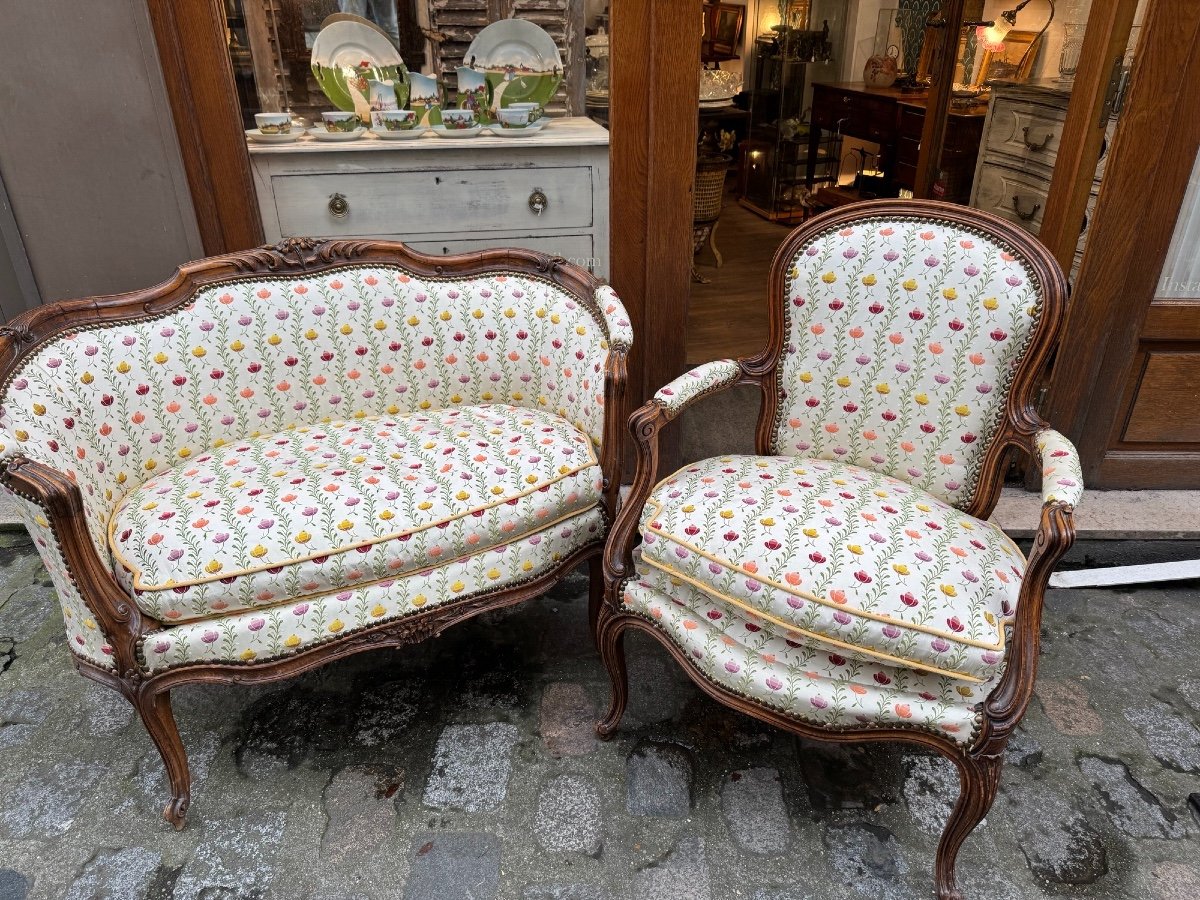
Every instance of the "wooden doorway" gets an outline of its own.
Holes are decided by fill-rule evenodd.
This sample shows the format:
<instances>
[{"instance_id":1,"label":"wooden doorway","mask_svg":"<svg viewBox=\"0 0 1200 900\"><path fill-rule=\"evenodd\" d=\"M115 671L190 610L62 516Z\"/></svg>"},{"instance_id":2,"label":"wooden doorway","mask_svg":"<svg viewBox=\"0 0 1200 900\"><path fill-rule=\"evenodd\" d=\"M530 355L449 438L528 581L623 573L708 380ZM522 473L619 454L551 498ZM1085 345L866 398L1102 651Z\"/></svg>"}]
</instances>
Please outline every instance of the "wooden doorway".
<instances>
[{"instance_id":1,"label":"wooden doorway","mask_svg":"<svg viewBox=\"0 0 1200 900\"><path fill-rule=\"evenodd\" d=\"M1197 236L1200 231L1200 187L1196 186L1200 130L1200 5L1153 0L1148 10L1133 69L1126 105L1116 132L1055 368L1048 410L1050 420L1073 439L1081 452L1086 483L1099 488L1200 488L1200 293Z\"/></svg>"}]
</instances>

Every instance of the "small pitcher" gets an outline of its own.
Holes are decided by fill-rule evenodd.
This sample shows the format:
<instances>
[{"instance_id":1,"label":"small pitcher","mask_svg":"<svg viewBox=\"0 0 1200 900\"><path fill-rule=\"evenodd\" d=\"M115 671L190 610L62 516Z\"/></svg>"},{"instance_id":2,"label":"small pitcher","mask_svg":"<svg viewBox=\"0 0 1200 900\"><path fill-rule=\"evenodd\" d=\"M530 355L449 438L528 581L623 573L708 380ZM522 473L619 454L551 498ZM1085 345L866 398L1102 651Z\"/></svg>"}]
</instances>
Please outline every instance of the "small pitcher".
<instances>
[{"instance_id":1,"label":"small pitcher","mask_svg":"<svg viewBox=\"0 0 1200 900\"><path fill-rule=\"evenodd\" d=\"M493 121L490 114L491 94L490 87L484 73L467 66L459 66L457 70L457 92L458 108L475 110L478 121L485 124Z\"/></svg>"},{"instance_id":2,"label":"small pitcher","mask_svg":"<svg viewBox=\"0 0 1200 900\"><path fill-rule=\"evenodd\" d=\"M441 117L442 97L440 85L436 77L417 73L410 73L410 92L409 108L417 112L419 117L419 125L426 127L440 125L442 121Z\"/></svg>"}]
</instances>

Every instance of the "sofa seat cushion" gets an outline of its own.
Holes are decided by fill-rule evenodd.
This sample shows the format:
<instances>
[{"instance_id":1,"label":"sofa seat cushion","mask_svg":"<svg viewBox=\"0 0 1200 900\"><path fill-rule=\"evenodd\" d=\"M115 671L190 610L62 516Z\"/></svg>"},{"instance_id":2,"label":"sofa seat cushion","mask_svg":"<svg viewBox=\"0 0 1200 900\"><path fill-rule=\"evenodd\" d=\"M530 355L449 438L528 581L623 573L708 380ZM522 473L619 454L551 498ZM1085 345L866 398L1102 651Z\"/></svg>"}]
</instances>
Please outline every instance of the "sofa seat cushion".
<instances>
[{"instance_id":1,"label":"sofa seat cushion","mask_svg":"<svg viewBox=\"0 0 1200 900\"><path fill-rule=\"evenodd\" d=\"M150 479L125 497L112 515L109 534L117 576L145 612L164 622L180 622L319 595L404 575L517 540L596 505L601 497L601 474L590 438L552 413L499 405L445 408L404 417L370 418L297 428L224 446Z\"/></svg>"},{"instance_id":2,"label":"sofa seat cushion","mask_svg":"<svg viewBox=\"0 0 1200 900\"><path fill-rule=\"evenodd\" d=\"M904 667L851 658L832 649L824 642L797 635L785 637L772 630L764 619L730 606L657 569L638 566L639 576L624 585L623 608L648 620L681 650L690 663L705 679L732 693L793 718L827 728L896 727L932 730L965 745L976 736L979 704L995 686L995 679L978 684Z\"/></svg>"},{"instance_id":3,"label":"sofa seat cushion","mask_svg":"<svg viewBox=\"0 0 1200 900\"><path fill-rule=\"evenodd\" d=\"M972 517L903 481L838 462L789 457L732 456L696 462L657 485L647 503L642 523L644 563L689 583L734 609L759 616L773 633L819 640L842 655L917 669L968 681L986 681L1003 665L1006 626L1014 614L1025 565L1021 552L996 526Z\"/></svg>"},{"instance_id":4,"label":"sofa seat cushion","mask_svg":"<svg viewBox=\"0 0 1200 900\"><path fill-rule=\"evenodd\" d=\"M308 599L278 603L272 606L171 626L147 634L141 642L140 654L145 669L151 672L197 663L257 664L302 654L331 641L346 640L401 619L412 618L450 602L463 601L505 588L514 587L550 573L572 555L586 548L602 546L606 533L605 514L600 506L594 506L539 532L482 551L474 556L456 559L394 580L387 579ZM414 640L433 632L422 632L414 623Z\"/></svg>"}]
</instances>

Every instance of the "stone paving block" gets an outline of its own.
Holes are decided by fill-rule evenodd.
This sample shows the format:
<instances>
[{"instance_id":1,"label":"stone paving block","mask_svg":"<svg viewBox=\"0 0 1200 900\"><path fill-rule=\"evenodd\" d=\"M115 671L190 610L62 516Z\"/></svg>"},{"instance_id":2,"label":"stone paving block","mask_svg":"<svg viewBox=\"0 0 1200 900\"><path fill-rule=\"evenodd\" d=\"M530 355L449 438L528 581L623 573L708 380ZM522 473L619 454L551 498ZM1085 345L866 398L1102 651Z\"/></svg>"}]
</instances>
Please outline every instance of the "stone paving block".
<instances>
[{"instance_id":1,"label":"stone paving block","mask_svg":"<svg viewBox=\"0 0 1200 900\"><path fill-rule=\"evenodd\" d=\"M815 895L799 887L763 887L757 889L751 896L751 900L822 900Z\"/></svg>"},{"instance_id":2,"label":"stone paving block","mask_svg":"<svg viewBox=\"0 0 1200 900\"><path fill-rule=\"evenodd\" d=\"M373 856L385 846L396 825L396 797L403 797L405 774L401 768L381 766L349 766L334 774L323 792L322 801L328 822L321 841L321 855L324 862L335 866Z\"/></svg>"},{"instance_id":3,"label":"stone paving block","mask_svg":"<svg viewBox=\"0 0 1200 900\"><path fill-rule=\"evenodd\" d=\"M592 701L581 684L573 682L557 682L546 686L543 693L539 713L539 730L547 752L555 758L584 755L593 751L597 743L595 732L596 714Z\"/></svg>"},{"instance_id":4,"label":"stone paving block","mask_svg":"<svg viewBox=\"0 0 1200 900\"><path fill-rule=\"evenodd\" d=\"M66 900L149 900L162 857L159 852L145 848L135 847L114 849L105 848L98 850L84 866L68 891Z\"/></svg>"},{"instance_id":5,"label":"stone paving block","mask_svg":"<svg viewBox=\"0 0 1200 900\"><path fill-rule=\"evenodd\" d=\"M24 900L28 895L30 884L29 880L22 874L12 869L0 868L0 900Z\"/></svg>"},{"instance_id":6,"label":"stone paving block","mask_svg":"<svg viewBox=\"0 0 1200 900\"><path fill-rule=\"evenodd\" d=\"M137 790L148 814L160 813L170 794L168 780L161 756L152 744L139 760L137 768L130 779ZM212 731L184 739L192 781L192 798L194 803L202 797L212 764L221 746L220 736Z\"/></svg>"},{"instance_id":7,"label":"stone paving block","mask_svg":"<svg viewBox=\"0 0 1200 900\"><path fill-rule=\"evenodd\" d=\"M413 856L409 878L404 895L405 900L489 900L496 897L499 889L501 849L499 840L492 834L468 832L432 832L418 835L413 840Z\"/></svg>"},{"instance_id":8,"label":"stone paving block","mask_svg":"<svg viewBox=\"0 0 1200 900\"><path fill-rule=\"evenodd\" d=\"M242 715L242 728L235 746L235 760L242 773L252 778L267 778L297 767L317 749L344 747L346 728L337 718L345 705L336 699L315 693L295 684L266 695L247 708Z\"/></svg>"},{"instance_id":9,"label":"stone paving block","mask_svg":"<svg viewBox=\"0 0 1200 900\"><path fill-rule=\"evenodd\" d=\"M901 879L909 871L909 865L901 853L901 846L889 830L881 826L860 822L841 825L833 825L825 827L823 839L831 863L842 884L850 886L857 895L882 900L909 900L912 891Z\"/></svg>"},{"instance_id":10,"label":"stone paving block","mask_svg":"<svg viewBox=\"0 0 1200 900\"><path fill-rule=\"evenodd\" d=\"M367 687L360 696L357 712L354 719L352 742L365 747L385 747L397 741L409 727L418 712L422 688L420 682L407 680L388 682Z\"/></svg>"},{"instance_id":11,"label":"stone paving block","mask_svg":"<svg viewBox=\"0 0 1200 900\"><path fill-rule=\"evenodd\" d=\"M1151 870L1150 879L1154 900L1196 900L1200 895L1200 869L1194 866L1176 862L1163 862L1158 864Z\"/></svg>"},{"instance_id":12,"label":"stone paving block","mask_svg":"<svg viewBox=\"0 0 1200 900\"><path fill-rule=\"evenodd\" d=\"M585 884L541 884L528 886L522 891L521 900L610 900L610 895L597 885Z\"/></svg>"},{"instance_id":13,"label":"stone paving block","mask_svg":"<svg viewBox=\"0 0 1200 900\"><path fill-rule=\"evenodd\" d=\"M1116 829L1129 837L1158 838L1179 838L1186 836L1186 829L1173 813L1165 809L1157 798L1131 775L1126 765L1120 761L1085 755L1078 763L1084 775L1089 778L1101 796L1105 808Z\"/></svg>"},{"instance_id":14,"label":"stone paving block","mask_svg":"<svg viewBox=\"0 0 1200 900\"><path fill-rule=\"evenodd\" d=\"M1200 678L1194 677L1184 677L1179 682L1177 688L1180 694L1185 700L1196 712L1200 713Z\"/></svg>"},{"instance_id":15,"label":"stone paving block","mask_svg":"<svg viewBox=\"0 0 1200 900\"><path fill-rule=\"evenodd\" d=\"M533 828L535 838L540 846L547 851L578 852L591 855L599 854L604 838L604 827L601 797L595 785L590 779L574 775L561 775L545 784L539 794Z\"/></svg>"},{"instance_id":16,"label":"stone paving block","mask_svg":"<svg viewBox=\"0 0 1200 900\"><path fill-rule=\"evenodd\" d=\"M1065 736L1093 736L1101 734L1104 728L1104 723L1091 704L1086 690L1079 682L1045 678L1038 680L1036 693L1047 716L1058 731Z\"/></svg>"},{"instance_id":17,"label":"stone paving block","mask_svg":"<svg viewBox=\"0 0 1200 900\"><path fill-rule=\"evenodd\" d=\"M54 704L47 690L18 689L9 691L0 691L0 749L17 746L28 741L38 726L45 722L53 708Z\"/></svg>"},{"instance_id":18,"label":"stone paving block","mask_svg":"<svg viewBox=\"0 0 1200 900\"><path fill-rule=\"evenodd\" d=\"M730 773L721 790L721 811L734 842L744 850L755 855L772 856L784 853L790 844L791 827L784 801L780 774L775 768L756 768Z\"/></svg>"},{"instance_id":19,"label":"stone paving block","mask_svg":"<svg viewBox=\"0 0 1200 900\"><path fill-rule=\"evenodd\" d=\"M1200 775L1200 731L1194 723L1177 714L1166 704L1160 703L1153 706L1125 709L1124 716L1142 735L1154 756L1164 765L1177 771Z\"/></svg>"},{"instance_id":20,"label":"stone paving block","mask_svg":"<svg viewBox=\"0 0 1200 900\"><path fill-rule=\"evenodd\" d=\"M829 744L797 740L797 755L801 773L813 808L822 811L849 809L876 809L882 805L896 802L900 796L904 772L895 753L879 744L855 745Z\"/></svg>"},{"instance_id":21,"label":"stone paving block","mask_svg":"<svg viewBox=\"0 0 1200 900\"><path fill-rule=\"evenodd\" d=\"M641 741L626 759L626 808L630 815L675 818L685 818L691 811L692 786L694 777L691 754L679 745L661 742Z\"/></svg>"},{"instance_id":22,"label":"stone paving block","mask_svg":"<svg viewBox=\"0 0 1200 900\"><path fill-rule=\"evenodd\" d=\"M0 806L0 834L15 838L52 838L65 833L75 819L85 797L90 795L104 773L102 766L76 760L62 760L56 765L40 773L19 782Z\"/></svg>"},{"instance_id":23,"label":"stone paving block","mask_svg":"<svg viewBox=\"0 0 1200 900\"><path fill-rule=\"evenodd\" d=\"M1080 811L1057 795L1040 788L1032 788L1020 795L1020 801L1009 806L1018 831L1018 843L1031 872L1044 882L1059 885L1087 885L1097 881L1108 872L1108 852L1103 838Z\"/></svg>"},{"instance_id":24,"label":"stone paving block","mask_svg":"<svg viewBox=\"0 0 1200 900\"><path fill-rule=\"evenodd\" d=\"M457 809L472 812L494 809L505 800L511 769L511 753L520 738L519 730L508 722L464 725L453 724L446 726L439 738L434 753L433 769L424 792L424 805L438 809Z\"/></svg>"},{"instance_id":25,"label":"stone paving block","mask_svg":"<svg viewBox=\"0 0 1200 900\"><path fill-rule=\"evenodd\" d=\"M679 715L688 699L696 696L696 690L677 664L665 657L655 643L653 652L628 654L629 697L626 714L627 719L632 722L655 723L666 721ZM633 634L627 638L627 650L636 646L649 646L652 641L649 637Z\"/></svg>"},{"instance_id":26,"label":"stone paving block","mask_svg":"<svg viewBox=\"0 0 1200 900\"><path fill-rule=\"evenodd\" d=\"M1043 761L1044 753L1041 743L1035 738L1022 728L1018 727L1008 741L1005 758L1006 765L1011 765L1021 768L1030 768L1035 767Z\"/></svg>"},{"instance_id":27,"label":"stone paving block","mask_svg":"<svg viewBox=\"0 0 1200 900\"><path fill-rule=\"evenodd\" d=\"M666 857L637 871L634 877L632 894L634 898L670 900L709 900L713 897L710 872L704 840L696 835L684 835Z\"/></svg>"},{"instance_id":28,"label":"stone paving block","mask_svg":"<svg viewBox=\"0 0 1200 900\"><path fill-rule=\"evenodd\" d=\"M960 792L959 776L955 765L947 759L935 756L916 756L909 759L908 772L902 791L908 811L926 832L933 834L941 833Z\"/></svg>"},{"instance_id":29,"label":"stone paving block","mask_svg":"<svg viewBox=\"0 0 1200 900\"><path fill-rule=\"evenodd\" d=\"M116 733L128 725L135 715L135 711L131 703L115 690L95 683L90 683L86 686L83 702L84 723L87 734L93 737L105 737Z\"/></svg>"},{"instance_id":30,"label":"stone paving block","mask_svg":"<svg viewBox=\"0 0 1200 900\"><path fill-rule=\"evenodd\" d=\"M268 894L279 862L280 846L285 824L285 813L281 811L254 810L236 817L212 821L205 829L201 842L179 876L174 893L174 900L207 900L218 897L251 897Z\"/></svg>"}]
</instances>

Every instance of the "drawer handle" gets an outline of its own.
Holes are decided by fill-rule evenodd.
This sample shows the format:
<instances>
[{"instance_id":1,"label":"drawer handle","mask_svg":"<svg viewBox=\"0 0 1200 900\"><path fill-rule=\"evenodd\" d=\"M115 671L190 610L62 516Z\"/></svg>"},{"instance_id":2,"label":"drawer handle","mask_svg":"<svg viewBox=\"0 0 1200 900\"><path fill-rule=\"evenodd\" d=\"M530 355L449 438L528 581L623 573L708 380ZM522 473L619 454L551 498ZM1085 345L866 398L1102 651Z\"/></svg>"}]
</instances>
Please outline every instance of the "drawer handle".
<instances>
[{"instance_id":1,"label":"drawer handle","mask_svg":"<svg viewBox=\"0 0 1200 900\"><path fill-rule=\"evenodd\" d=\"M1044 152L1052 137L1052 132L1048 131L1040 142L1034 143L1030 137L1030 125L1024 128L1024 135L1023 142L1028 149L1034 152Z\"/></svg>"},{"instance_id":2,"label":"drawer handle","mask_svg":"<svg viewBox=\"0 0 1200 900\"><path fill-rule=\"evenodd\" d=\"M343 218L347 216L349 212L349 204L346 198L340 193L334 193L329 200L328 207L330 214L335 218Z\"/></svg>"},{"instance_id":3,"label":"drawer handle","mask_svg":"<svg viewBox=\"0 0 1200 900\"><path fill-rule=\"evenodd\" d=\"M535 215L540 216L544 212L548 205L548 199L545 193L539 188L535 188L528 198L528 204L529 208Z\"/></svg>"},{"instance_id":4,"label":"drawer handle","mask_svg":"<svg viewBox=\"0 0 1200 900\"><path fill-rule=\"evenodd\" d=\"M1022 212L1021 208L1019 195L1014 195L1012 201L1013 210L1021 221L1031 221L1037 214L1041 208L1041 204L1034 204L1031 210L1027 213Z\"/></svg>"}]
</instances>

